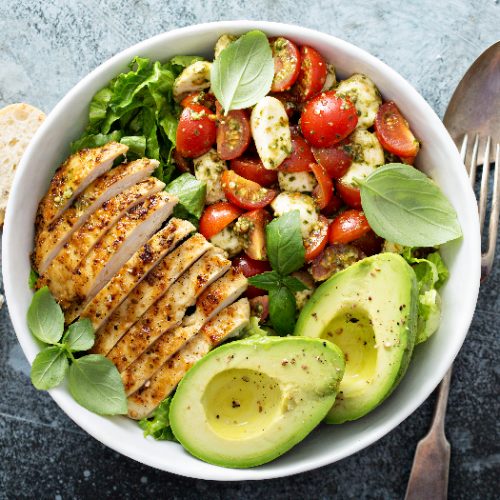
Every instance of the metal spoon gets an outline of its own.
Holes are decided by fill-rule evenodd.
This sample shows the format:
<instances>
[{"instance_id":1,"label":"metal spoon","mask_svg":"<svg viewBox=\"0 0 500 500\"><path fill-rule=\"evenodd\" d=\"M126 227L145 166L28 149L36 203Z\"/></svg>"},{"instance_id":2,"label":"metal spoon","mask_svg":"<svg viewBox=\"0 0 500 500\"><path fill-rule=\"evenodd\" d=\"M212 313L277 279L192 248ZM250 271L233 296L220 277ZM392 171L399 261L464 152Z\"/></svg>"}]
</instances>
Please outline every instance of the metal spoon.
<instances>
[{"instance_id":1,"label":"metal spoon","mask_svg":"<svg viewBox=\"0 0 500 500\"><path fill-rule=\"evenodd\" d=\"M476 179L476 167L483 164L479 207L481 233L484 225L488 196L488 178L490 171L491 151L495 157L494 180L488 231L488 248L482 255L482 281L487 276L492 267L496 243L500 205L500 57L500 42L497 42L480 55L465 74L454 93L445 114L444 123L455 142L461 149L462 158L468 166L469 176L474 187ZM440 384L432 425L427 435L418 443L406 492L405 500L443 500L447 498L450 455L450 445L446 438L444 428L446 410L451 378L451 367ZM468 147L469 137L475 137L473 148ZM484 150L480 153L481 142Z\"/></svg>"}]
</instances>

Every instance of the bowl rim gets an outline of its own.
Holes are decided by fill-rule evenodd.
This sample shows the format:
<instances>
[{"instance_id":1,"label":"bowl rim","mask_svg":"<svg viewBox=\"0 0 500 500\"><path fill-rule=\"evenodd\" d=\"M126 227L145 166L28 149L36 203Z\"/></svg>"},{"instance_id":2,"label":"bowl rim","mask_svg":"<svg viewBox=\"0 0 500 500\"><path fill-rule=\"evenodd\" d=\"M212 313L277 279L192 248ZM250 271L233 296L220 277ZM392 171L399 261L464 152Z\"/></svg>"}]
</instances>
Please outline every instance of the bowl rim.
<instances>
[{"instance_id":1,"label":"bowl rim","mask_svg":"<svg viewBox=\"0 0 500 500\"><path fill-rule=\"evenodd\" d=\"M136 55L159 43L165 44L176 39L180 35L195 35L205 31L229 32L256 29L287 32L295 29L297 39L305 37L312 38L332 46L339 47L372 65L378 66L383 73L406 89L412 101L424 111L434 123L450 154L450 162L462 164L458 151L441 121L431 107L410 83L385 63L363 49L336 37L316 30L291 24L256 20L234 20L204 23L178 28L159 34L126 48L102 63L78 82L54 107L30 143L17 169L7 209L2 246L4 287L11 319L19 342L30 364L39 350L30 338L18 332L27 331L24 312L12 298L18 282L9 264L15 251L9 243L15 230L14 199L23 173L29 169L37 149L43 146L42 142L47 130L51 129L61 114L78 93L112 66L119 63L126 64ZM310 456L305 465L301 463L288 464L280 469L240 469L212 468L210 473L178 469L175 463L166 463L155 456L148 455L115 439L99 427L88 424L86 420L86 410L74 411L74 403L68 391L61 387L48 391L61 410L79 426L96 439L110 448L130 458L161 470L193 478L228 481L269 479L291 475L319 468L347 457L369 446L390 432L417 409L438 385L460 350L473 317L479 289L480 267L478 258L477 266L472 266L471 299L467 304L461 304L461 314L465 320L462 334L452 350L446 353L447 362L441 364L431 379L424 384L418 398L414 398L402 410L380 425L366 437L354 441L351 447L342 453L330 453L323 457ZM476 201L464 169L459 182L468 187L466 200L461 200L471 209L476 207ZM479 223L476 217L470 219L472 233L479 235ZM474 255L480 256L480 239L471 243Z\"/></svg>"}]
</instances>

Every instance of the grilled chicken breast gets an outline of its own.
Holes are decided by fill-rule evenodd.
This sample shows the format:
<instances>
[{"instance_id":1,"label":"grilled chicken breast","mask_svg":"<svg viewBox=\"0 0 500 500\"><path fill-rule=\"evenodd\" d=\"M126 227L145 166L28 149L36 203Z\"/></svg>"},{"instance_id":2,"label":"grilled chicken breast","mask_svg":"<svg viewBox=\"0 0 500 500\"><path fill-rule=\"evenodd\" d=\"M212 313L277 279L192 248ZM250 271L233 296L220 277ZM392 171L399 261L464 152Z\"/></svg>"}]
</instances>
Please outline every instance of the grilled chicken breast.
<instances>
[{"instance_id":1,"label":"grilled chicken breast","mask_svg":"<svg viewBox=\"0 0 500 500\"><path fill-rule=\"evenodd\" d=\"M149 308L146 312L128 331L114 347L107 356L117 367L120 372L124 370L134 361L164 332L180 324L188 308L194 305L197 299L206 288L229 269L231 262L223 256L220 249L212 248L184 273L180 277L170 288L164 296Z\"/></svg>"},{"instance_id":2,"label":"grilled chicken breast","mask_svg":"<svg viewBox=\"0 0 500 500\"><path fill-rule=\"evenodd\" d=\"M99 177L89 185L68 209L55 221L37 232L35 240L35 247L33 255L33 264L40 274L45 272L51 261L60 251L64 245L71 237L101 205L128 188L150 176L160 162L144 158L128 163L119 165Z\"/></svg>"},{"instance_id":3,"label":"grilled chicken breast","mask_svg":"<svg viewBox=\"0 0 500 500\"><path fill-rule=\"evenodd\" d=\"M91 251L94 246L115 223L132 207L163 189L165 184L155 178L150 178L133 186L105 202L100 209L90 216L86 223L78 230L72 236L39 279L37 285L38 289L47 284L51 289L52 293L57 294L57 289L64 286L66 282L73 279L73 275L84 257Z\"/></svg>"},{"instance_id":4,"label":"grilled chicken breast","mask_svg":"<svg viewBox=\"0 0 500 500\"><path fill-rule=\"evenodd\" d=\"M140 387L176 352L188 341L197 334L204 324L228 305L234 302L247 288L247 279L242 274L232 269L211 285L199 298L196 303L196 312L184 320L183 325L167 331L130 365L121 374L127 396L132 393Z\"/></svg>"},{"instance_id":5,"label":"grilled chicken breast","mask_svg":"<svg viewBox=\"0 0 500 500\"><path fill-rule=\"evenodd\" d=\"M48 192L40 202L36 218L36 228L41 231L59 217L65 209L69 207L79 194L98 177L107 171L112 167L114 160L128 151L128 146L115 142L111 142L101 147L81 150L72 155L59 167L51 181Z\"/></svg>"},{"instance_id":6,"label":"grilled chicken breast","mask_svg":"<svg viewBox=\"0 0 500 500\"><path fill-rule=\"evenodd\" d=\"M226 339L236 334L249 323L250 312L249 299L243 298L222 310L213 319L206 323L200 331L183 347L166 362L161 367L138 391L128 397L128 416L134 419L139 419L149 416L154 409L173 391L181 379L193 365L213 348Z\"/></svg>"},{"instance_id":7,"label":"grilled chicken breast","mask_svg":"<svg viewBox=\"0 0 500 500\"><path fill-rule=\"evenodd\" d=\"M123 301L130 292L162 258L172 250L191 233L195 231L195 227L190 222L173 217L164 228L150 238L143 246L139 248L111 280L100 292L96 294L92 300L86 304L81 306L74 305L65 314L68 324L79 316L89 318L96 330Z\"/></svg>"},{"instance_id":8,"label":"grilled chicken breast","mask_svg":"<svg viewBox=\"0 0 500 500\"><path fill-rule=\"evenodd\" d=\"M213 247L201 234L197 233L164 258L148 273L143 281L133 289L124 301L111 315L108 320L96 332L96 337L92 352L104 355L108 354L115 345L127 331L169 288L188 268L208 250Z\"/></svg>"}]
</instances>

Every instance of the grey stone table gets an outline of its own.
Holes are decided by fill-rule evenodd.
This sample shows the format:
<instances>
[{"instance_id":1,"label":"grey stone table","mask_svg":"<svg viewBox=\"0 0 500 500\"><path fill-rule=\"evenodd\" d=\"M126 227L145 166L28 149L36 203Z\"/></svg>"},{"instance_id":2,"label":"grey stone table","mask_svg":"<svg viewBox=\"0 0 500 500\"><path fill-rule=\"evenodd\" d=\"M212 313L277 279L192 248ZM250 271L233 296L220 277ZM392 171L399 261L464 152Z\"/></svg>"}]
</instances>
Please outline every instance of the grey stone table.
<instances>
[{"instance_id":1,"label":"grey stone table","mask_svg":"<svg viewBox=\"0 0 500 500\"><path fill-rule=\"evenodd\" d=\"M363 47L389 64L409 80L442 116L452 92L466 68L500 33L500 6L498 0L347 0L304 2L292 0L259 0L247 1L215 0L0 0L0 107L11 102L26 101L48 111L78 80L104 60L133 43L173 28L206 21L247 18L280 21L303 25L333 34ZM90 437L68 419L47 394L34 390L29 381L29 366L17 342L5 306L0 312L0 498L139 498L143 497L192 498L399 498L403 496L416 442L425 433L430 420L434 401L432 397L394 431L369 448L339 463L293 477L254 483L217 483L186 479L152 469L134 462L108 449ZM500 460L498 444L498 383L500 351L500 260L497 256L493 275L482 288L473 324L455 365L447 422L447 432L452 445L450 485L450 498L498 499Z\"/></svg>"}]
</instances>

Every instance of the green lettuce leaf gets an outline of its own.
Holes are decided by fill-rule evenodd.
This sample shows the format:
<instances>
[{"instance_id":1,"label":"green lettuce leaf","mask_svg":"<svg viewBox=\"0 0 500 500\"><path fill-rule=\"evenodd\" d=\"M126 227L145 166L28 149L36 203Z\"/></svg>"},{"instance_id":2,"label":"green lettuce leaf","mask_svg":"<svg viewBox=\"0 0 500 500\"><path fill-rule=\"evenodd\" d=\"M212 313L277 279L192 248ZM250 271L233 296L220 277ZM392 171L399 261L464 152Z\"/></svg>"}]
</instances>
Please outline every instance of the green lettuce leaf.
<instances>
[{"instance_id":1,"label":"green lettuce leaf","mask_svg":"<svg viewBox=\"0 0 500 500\"><path fill-rule=\"evenodd\" d=\"M169 415L170 404L173 396L169 396L161 402L159 406L154 411L151 417L142 419L138 423L140 427L144 432L144 437L151 436L157 440L165 440L178 442L173 433L170 426Z\"/></svg>"},{"instance_id":2,"label":"green lettuce leaf","mask_svg":"<svg viewBox=\"0 0 500 500\"><path fill-rule=\"evenodd\" d=\"M191 215L198 219L200 218L205 204L206 190L206 183L199 180L190 173L184 173L175 179L166 186L165 190L170 193L176 195L179 199L179 203L184 210ZM179 212L175 213L174 215L178 216Z\"/></svg>"}]
</instances>

